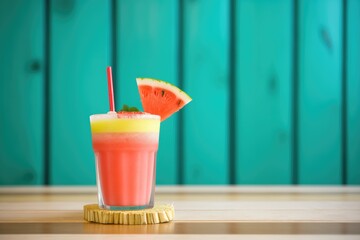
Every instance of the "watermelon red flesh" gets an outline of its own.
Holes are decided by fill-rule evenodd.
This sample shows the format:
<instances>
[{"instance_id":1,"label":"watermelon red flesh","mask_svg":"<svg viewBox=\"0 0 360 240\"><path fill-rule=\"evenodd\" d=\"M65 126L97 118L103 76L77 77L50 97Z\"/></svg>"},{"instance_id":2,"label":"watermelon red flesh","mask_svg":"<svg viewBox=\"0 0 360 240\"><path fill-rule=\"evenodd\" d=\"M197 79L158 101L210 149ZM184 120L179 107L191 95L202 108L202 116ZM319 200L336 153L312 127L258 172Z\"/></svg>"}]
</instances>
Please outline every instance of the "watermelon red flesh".
<instances>
[{"instance_id":1,"label":"watermelon red flesh","mask_svg":"<svg viewBox=\"0 0 360 240\"><path fill-rule=\"evenodd\" d=\"M161 116L161 121L163 121L174 113L180 110L185 104L185 102L170 91L163 88L148 86L150 85L139 85L138 87L143 108L145 112Z\"/></svg>"}]
</instances>

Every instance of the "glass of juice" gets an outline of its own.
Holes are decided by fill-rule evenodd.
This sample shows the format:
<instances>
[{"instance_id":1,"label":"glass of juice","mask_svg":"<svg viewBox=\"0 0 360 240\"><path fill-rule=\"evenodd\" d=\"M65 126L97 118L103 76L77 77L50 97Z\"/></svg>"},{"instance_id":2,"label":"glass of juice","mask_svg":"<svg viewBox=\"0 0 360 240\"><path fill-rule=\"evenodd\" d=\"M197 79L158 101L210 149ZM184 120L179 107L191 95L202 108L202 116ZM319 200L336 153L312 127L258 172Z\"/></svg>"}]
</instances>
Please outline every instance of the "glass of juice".
<instances>
[{"instance_id":1,"label":"glass of juice","mask_svg":"<svg viewBox=\"0 0 360 240\"><path fill-rule=\"evenodd\" d=\"M90 116L93 149L95 154L99 208L113 210L132 210L152 208L154 204L154 195L156 174L156 156L158 148L158 144L160 127L160 116L141 112L110 112L106 114L98 114Z\"/></svg>"}]
</instances>

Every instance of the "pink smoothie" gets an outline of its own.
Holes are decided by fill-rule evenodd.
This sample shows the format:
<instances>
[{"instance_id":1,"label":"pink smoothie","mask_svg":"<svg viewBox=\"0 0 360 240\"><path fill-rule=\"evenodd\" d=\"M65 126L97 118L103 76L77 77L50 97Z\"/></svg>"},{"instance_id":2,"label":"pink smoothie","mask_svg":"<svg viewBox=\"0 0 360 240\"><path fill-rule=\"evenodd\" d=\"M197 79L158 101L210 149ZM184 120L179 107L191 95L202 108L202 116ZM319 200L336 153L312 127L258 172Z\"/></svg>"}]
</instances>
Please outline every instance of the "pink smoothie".
<instances>
[{"instance_id":1,"label":"pink smoothie","mask_svg":"<svg viewBox=\"0 0 360 240\"><path fill-rule=\"evenodd\" d=\"M141 122L136 119L132 119L129 126L129 121L125 124L125 128L120 124L123 124L122 119L111 120L114 127L105 126L102 122L100 127L96 129L92 127L92 135L93 147L96 157L99 198L105 208L112 207L132 207L153 205L153 194L155 183L155 177L156 155L158 147L158 142L159 132L153 131L151 127L146 127L147 122Z\"/></svg>"}]
</instances>

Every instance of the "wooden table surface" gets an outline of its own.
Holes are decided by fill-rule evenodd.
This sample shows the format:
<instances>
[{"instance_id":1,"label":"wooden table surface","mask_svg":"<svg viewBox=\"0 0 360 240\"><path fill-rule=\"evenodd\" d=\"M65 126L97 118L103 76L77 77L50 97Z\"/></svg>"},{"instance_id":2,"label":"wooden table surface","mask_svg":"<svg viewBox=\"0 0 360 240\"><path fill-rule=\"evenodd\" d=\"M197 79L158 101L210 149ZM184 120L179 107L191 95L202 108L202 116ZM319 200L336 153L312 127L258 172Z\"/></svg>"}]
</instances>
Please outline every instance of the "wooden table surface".
<instances>
[{"instance_id":1,"label":"wooden table surface","mask_svg":"<svg viewBox=\"0 0 360 240\"><path fill-rule=\"evenodd\" d=\"M96 187L0 187L0 239L129 239L360 239L360 187L311 187L243 186L161 186L156 189L156 201L161 202L172 203L175 208L175 220L169 223L153 225L109 225L90 223L83 220L83 205L97 202Z\"/></svg>"}]
</instances>

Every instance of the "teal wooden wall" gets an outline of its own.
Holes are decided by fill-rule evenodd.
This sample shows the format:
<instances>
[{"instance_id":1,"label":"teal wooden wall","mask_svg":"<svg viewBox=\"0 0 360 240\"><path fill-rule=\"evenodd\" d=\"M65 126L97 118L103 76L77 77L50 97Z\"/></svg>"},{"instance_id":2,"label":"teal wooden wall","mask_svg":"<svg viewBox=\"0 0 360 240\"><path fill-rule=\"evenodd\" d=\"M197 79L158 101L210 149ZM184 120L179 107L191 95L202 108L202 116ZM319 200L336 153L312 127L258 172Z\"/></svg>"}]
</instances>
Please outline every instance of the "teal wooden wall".
<instances>
[{"instance_id":1,"label":"teal wooden wall","mask_svg":"<svg viewBox=\"0 0 360 240\"><path fill-rule=\"evenodd\" d=\"M341 183L342 165L341 159L342 157L341 134L342 130L341 122L342 102L341 104L342 68L342 5L340 0L331 0L326 2L326 8L324 8L324 1L320 0L307 0L305 1L299 1L299 32L300 36L299 41L299 47L304 50L300 52L299 61L299 164L299 183L330 183L334 184Z\"/></svg>"},{"instance_id":2,"label":"teal wooden wall","mask_svg":"<svg viewBox=\"0 0 360 240\"><path fill-rule=\"evenodd\" d=\"M52 184L95 184L95 167L91 150L91 135L89 129L89 116L95 112L104 112L108 107L106 82L100 80L104 78L104 70L110 61L109 37L110 31L110 19L108 15L110 8L110 1L90 1L86 0L70 1L55 0L50 2L50 17L49 21L50 27L50 60L50 77L49 94L50 107L49 111L50 133L48 145L50 152L48 158L50 162L49 169L50 173L48 181Z\"/></svg>"},{"instance_id":3,"label":"teal wooden wall","mask_svg":"<svg viewBox=\"0 0 360 240\"><path fill-rule=\"evenodd\" d=\"M260 1L243 0L237 2L236 15L236 37L237 41L236 62L236 94L235 99L236 103L236 152L236 183L255 184L292 184L292 119L291 108L292 92L291 88L292 78L293 36L292 32L293 20L292 10L293 6L291 1L280 0L268 1L264 0Z\"/></svg>"},{"instance_id":4,"label":"teal wooden wall","mask_svg":"<svg viewBox=\"0 0 360 240\"><path fill-rule=\"evenodd\" d=\"M44 18L43 14L44 10L44 5L42 1L31 1L18 0L14 1L0 1L0 121L0 184L43 184L43 179L44 167L43 163L44 141L44 84L45 80L44 75L44 32L43 28Z\"/></svg>"},{"instance_id":5,"label":"teal wooden wall","mask_svg":"<svg viewBox=\"0 0 360 240\"><path fill-rule=\"evenodd\" d=\"M95 185L95 168L90 136L89 115L108 111L106 76L105 67L113 65L117 108L124 103L141 106L135 82L135 77L151 77L165 80L181 87L192 96L193 101L181 111L162 124L157 166L157 184L360 184L360 0L112 0L17 0L13 1L0 1L0 176L0 185L54 185Z\"/></svg>"},{"instance_id":6,"label":"teal wooden wall","mask_svg":"<svg viewBox=\"0 0 360 240\"><path fill-rule=\"evenodd\" d=\"M183 123L181 127L183 132L182 157L184 171L182 181L186 184L225 184L229 182L229 157L228 148L229 130L228 126L229 108L229 78L229 45L229 1L215 0L212 1L182 1L183 26L182 32L183 36L181 50L183 63L182 74L183 89L189 93L194 100L183 110Z\"/></svg>"},{"instance_id":7,"label":"teal wooden wall","mask_svg":"<svg viewBox=\"0 0 360 240\"><path fill-rule=\"evenodd\" d=\"M360 184L360 70L359 66L360 60L360 30L359 26L360 18L360 1L356 0L348 0L347 8L346 9L348 13L345 19L347 23L346 28L347 32L346 36L347 40L346 42L347 46L346 64L345 69L347 79L345 100L346 100L346 127L347 132L346 141L347 142L345 151L347 155L348 162L346 170L347 173L346 180L349 184Z\"/></svg>"}]
</instances>

